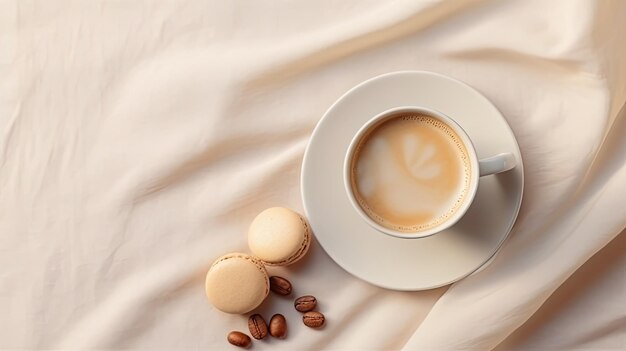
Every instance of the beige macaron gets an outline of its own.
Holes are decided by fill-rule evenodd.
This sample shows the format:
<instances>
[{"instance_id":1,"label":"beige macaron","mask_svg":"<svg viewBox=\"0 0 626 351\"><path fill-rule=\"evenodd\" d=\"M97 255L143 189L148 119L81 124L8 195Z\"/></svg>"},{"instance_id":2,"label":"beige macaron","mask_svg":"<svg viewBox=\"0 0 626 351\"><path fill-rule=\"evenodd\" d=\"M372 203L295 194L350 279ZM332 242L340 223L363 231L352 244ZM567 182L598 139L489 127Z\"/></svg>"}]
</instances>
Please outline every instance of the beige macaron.
<instances>
[{"instance_id":1,"label":"beige macaron","mask_svg":"<svg viewBox=\"0 0 626 351\"><path fill-rule=\"evenodd\" d=\"M269 292L269 279L265 268L261 261L249 255L241 253L232 253L219 257L212 265L207 274L205 284L205 289L208 300L218 309L227 313L240 314L244 314L259 306L267 296Z\"/></svg>"},{"instance_id":2,"label":"beige macaron","mask_svg":"<svg viewBox=\"0 0 626 351\"><path fill-rule=\"evenodd\" d=\"M267 265L288 265L297 261L305 255L309 248L311 240L311 234L309 226L304 218L297 213L289 209L281 207L273 207L265 210L255 217L249 228L248 235L248 243L252 254L260 259Z\"/></svg>"}]
</instances>

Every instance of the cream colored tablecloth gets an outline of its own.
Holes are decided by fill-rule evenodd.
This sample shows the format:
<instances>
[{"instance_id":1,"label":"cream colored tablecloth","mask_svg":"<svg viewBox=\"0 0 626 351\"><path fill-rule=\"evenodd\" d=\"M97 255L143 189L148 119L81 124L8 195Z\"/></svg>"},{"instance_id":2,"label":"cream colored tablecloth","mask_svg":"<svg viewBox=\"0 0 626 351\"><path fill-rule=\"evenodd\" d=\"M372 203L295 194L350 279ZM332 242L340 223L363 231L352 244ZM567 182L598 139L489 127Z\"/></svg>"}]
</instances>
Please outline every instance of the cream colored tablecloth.
<instances>
[{"instance_id":1,"label":"cream colored tablecloth","mask_svg":"<svg viewBox=\"0 0 626 351\"><path fill-rule=\"evenodd\" d=\"M626 350L626 238L622 233L626 223L626 1L561 0L475 1L357 1L353 0L275 1L22 1L0 0L0 348L153 349L231 349L224 339L227 331L246 328L245 317L221 314L206 302L202 276L213 259L228 251L246 251L246 228L256 213L269 206L282 205L302 210L299 179L303 151L313 128L329 105L353 85L379 74L399 70L433 70L462 80L480 90L503 112L517 137L524 157L526 184L523 206L513 233L495 261L486 269L449 287L414 293L388 291L367 284L343 272L315 243L308 258L293 267L271 270L292 280L298 293L316 294L329 323L319 332L301 325L289 299L271 298L260 310L266 315L283 312L289 321L289 338L254 343L254 350L383 349L430 350Z\"/></svg>"}]
</instances>

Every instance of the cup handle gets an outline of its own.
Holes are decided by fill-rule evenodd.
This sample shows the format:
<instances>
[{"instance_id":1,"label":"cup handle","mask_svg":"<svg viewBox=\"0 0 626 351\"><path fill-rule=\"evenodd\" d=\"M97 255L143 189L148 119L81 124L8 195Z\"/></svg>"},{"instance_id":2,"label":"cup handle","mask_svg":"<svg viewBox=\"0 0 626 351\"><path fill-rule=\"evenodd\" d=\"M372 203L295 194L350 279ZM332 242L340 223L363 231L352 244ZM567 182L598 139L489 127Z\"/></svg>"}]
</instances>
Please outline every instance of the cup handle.
<instances>
[{"instance_id":1,"label":"cup handle","mask_svg":"<svg viewBox=\"0 0 626 351\"><path fill-rule=\"evenodd\" d=\"M514 168L516 164L515 157L510 153L502 153L497 155L483 159L479 160L480 177L503 172L510 170Z\"/></svg>"}]
</instances>

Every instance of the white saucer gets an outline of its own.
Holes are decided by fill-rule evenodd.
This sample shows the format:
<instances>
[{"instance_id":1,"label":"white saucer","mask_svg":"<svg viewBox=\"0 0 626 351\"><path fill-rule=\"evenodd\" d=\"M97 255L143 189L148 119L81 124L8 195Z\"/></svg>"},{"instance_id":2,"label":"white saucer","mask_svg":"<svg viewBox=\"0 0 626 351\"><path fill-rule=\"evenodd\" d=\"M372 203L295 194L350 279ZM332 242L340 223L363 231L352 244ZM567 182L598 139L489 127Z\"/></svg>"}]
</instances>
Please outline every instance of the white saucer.
<instances>
[{"instance_id":1,"label":"white saucer","mask_svg":"<svg viewBox=\"0 0 626 351\"><path fill-rule=\"evenodd\" d=\"M375 285L396 290L422 290L444 286L471 274L492 258L508 235L517 216L521 204L523 188L523 168L521 156L515 137L502 115L484 96L464 83L436 73L419 71L390 73L367 80L350 90L331 106L314 130L303 160L301 185L304 208L317 240L334 261L350 273ZM476 199L464 217L450 229L427 238L413 239L394 238L376 231L361 219L349 202L343 185L342 172L343 159L349 143L356 132L363 124L378 113L393 107L408 105L422 106L438 110L456 120L473 140L478 156L482 158L505 152L514 154L518 163L512 171L480 178Z\"/></svg>"}]
</instances>

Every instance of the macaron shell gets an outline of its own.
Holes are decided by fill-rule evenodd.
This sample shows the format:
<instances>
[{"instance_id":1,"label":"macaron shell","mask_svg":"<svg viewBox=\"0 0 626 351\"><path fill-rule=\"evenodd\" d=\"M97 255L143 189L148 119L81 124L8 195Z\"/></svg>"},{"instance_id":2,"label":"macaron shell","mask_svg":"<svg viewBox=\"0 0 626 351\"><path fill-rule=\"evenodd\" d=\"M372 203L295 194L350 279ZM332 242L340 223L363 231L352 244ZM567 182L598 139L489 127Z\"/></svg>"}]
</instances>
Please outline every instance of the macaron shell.
<instances>
[{"instance_id":1,"label":"macaron shell","mask_svg":"<svg viewBox=\"0 0 626 351\"><path fill-rule=\"evenodd\" d=\"M216 260L207 273L205 284L206 294L210 302L218 309L226 313L243 314L248 312L259 306L267 296L269 292L269 278L265 269L260 261L248 255L239 253L233 253L221 257Z\"/></svg>"},{"instance_id":2,"label":"macaron shell","mask_svg":"<svg viewBox=\"0 0 626 351\"><path fill-rule=\"evenodd\" d=\"M254 255L269 265L286 264L291 263L302 257L307 252L310 241L310 234L309 227L305 220L297 213L289 209L277 207L267 209L262 212L255 218L250 226L248 233L248 242L250 249Z\"/></svg>"}]
</instances>

